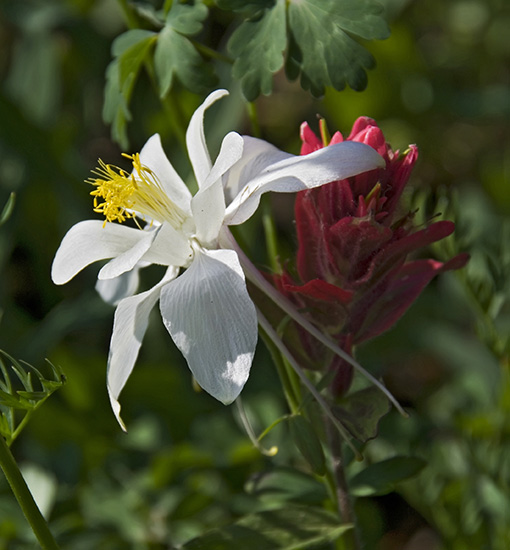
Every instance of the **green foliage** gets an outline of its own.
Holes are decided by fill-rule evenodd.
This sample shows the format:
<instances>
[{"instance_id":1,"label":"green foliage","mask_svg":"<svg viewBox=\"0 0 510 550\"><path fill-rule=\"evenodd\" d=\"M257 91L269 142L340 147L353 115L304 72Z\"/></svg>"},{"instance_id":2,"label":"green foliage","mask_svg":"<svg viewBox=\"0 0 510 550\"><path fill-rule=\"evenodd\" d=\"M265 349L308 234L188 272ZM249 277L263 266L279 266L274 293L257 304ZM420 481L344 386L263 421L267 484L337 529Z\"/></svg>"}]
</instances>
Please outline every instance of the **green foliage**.
<instances>
[{"instance_id":1,"label":"green foliage","mask_svg":"<svg viewBox=\"0 0 510 550\"><path fill-rule=\"evenodd\" d=\"M125 32L113 42L112 51L114 58L107 68L106 75L105 99L103 111L103 119L112 125L112 137L126 150L128 146L127 129L127 123L131 118L129 105L138 73L149 51L157 37L154 32L137 29Z\"/></svg>"},{"instance_id":2,"label":"green foliage","mask_svg":"<svg viewBox=\"0 0 510 550\"><path fill-rule=\"evenodd\" d=\"M356 91L363 90L367 84L367 78L365 70L374 67L374 59L364 48L353 39L351 35L358 36L366 40L388 38L389 30L382 16L382 6L372 0L305 0L297 3L291 2L288 9L288 21L292 38L286 66L288 76L292 78L301 77L301 84L304 89L309 90L316 96L323 95L326 86L331 86L337 90L342 90L347 84Z\"/></svg>"},{"instance_id":3,"label":"green foliage","mask_svg":"<svg viewBox=\"0 0 510 550\"><path fill-rule=\"evenodd\" d=\"M61 368L48 362L51 369L52 378L46 379L37 368L24 363L31 370L26 370L21 364L4 351L0 349L0 370L3 379L0 379L0 436L4 437L9 445L16 439L31 416L56 390L62 387L66 380ZM9 371L4 360L11 364L11 368L24 389L16 389L10 378ZM33 375L35 375L39 387L34 386Z\"/></svg>"},{"instance_id":4,"label":"green foliage","mask_svg":"<svg viewBox=\"0 0 510 550\"><path fill-rule=\"evenodd\" d=\"M288 420L291 434L297 447L310 466L313 472L321 477L326 474L326 461L322 445L313 426L304 416L298 414L290 416Z\"/></svg>"},{"instance_id":5,"label":"green foliage","mask_svg":"<svg viewBox=\"0 0 510 550\"><path fill-rule=\"evenodd\" d=\"M245 550L298 550L304 548L313 548L319 545L336 540L353 526L347 525L338 525L338 517L326 511L299 506L288 505L284 508L249 515L226 527L214 530L185 544L182 549L189 550L237 550L241 547Z\"/></svg>"},{"instance_id":6,"label":"green foliage","mask_svg":"<svg viewBox=\"0 0 510 550\"><path fill-rule=\"evenodd\" d=\"M373 386L367 387L351 392L346 397L341 400L341 404L334 407L334 413L354 438L363 443L376 437L378 433L378 428L381 418L389 412L391 405L386 397L379 389Z\"/></svg>"},{"instance_id":7,"label":"green foliage","mask_svg":"<svg viewBox=\"0 0 510 550\"><path fill-rule=\"evenodd\" d=\"M370 465L359 473L351 480L350 485L352 494L356 496L362 496L383 495L395 490L395 485L416 475L425 467L426 462L419 458L398 456Z\"/></svg>"},{"instance_id":8,"label":"green foliage","mask_svg":"<svg viewBox=\"0 0 510 550\"><path fill-rule=\"evenodd\" d=\"M246 20L238 27L229 40L229 50L235 59L232 74L241 84L245 97L251 102L261 94L269 95L272 89L272 82L273 76L283 65L283 52L286 46L286 33L285 0L278 0L271 8L264 9L257 14L257 16Z\"/></svg>"},{"instance_id":9,"label":"green foliage","mask_svg":"<svg viewBox=\"0 0 510 550\"><path fill-rule=\"evenodd\" d=\"M322 95L327 85L341 91L347 84L355 90L361 90L366 87L367 81L365 70L373 67L374 59L351 35L358 36L366 40L387 38L390 32L382 16L382 6L372 0L307 0L287 3L281 0L271 2L261 0L250 4L243 9L248 12L248 17L235 31L229 41L229 50L235 59L233 76L240 80L244 95L251 101L261 93L268 95L272 89L272 76L284 65L283 53L286 49L286 73L291 80L300 77L302 87L317 96ZM241 10L241 5L237 2L222 1L217 4L224 9Z\"/></svg>"},{"instance_id":10,"label":"green foliage","mask_svg":"<svg viewBox=\"0 0 510 550\"><path fill-rule=\"evenodd\" d=\"M175 78L179 80L184 87L195 93L202 93L215 83L212 67L205 62L188 37L193 36L201 31L203 20L207 17L208 9L203 3L197 3L192 5L173 3L166 20L166 24L159 34L154 54L154 65L158 81L160 97L164 98L170 89Z\"/></svg>"}]
</instances>

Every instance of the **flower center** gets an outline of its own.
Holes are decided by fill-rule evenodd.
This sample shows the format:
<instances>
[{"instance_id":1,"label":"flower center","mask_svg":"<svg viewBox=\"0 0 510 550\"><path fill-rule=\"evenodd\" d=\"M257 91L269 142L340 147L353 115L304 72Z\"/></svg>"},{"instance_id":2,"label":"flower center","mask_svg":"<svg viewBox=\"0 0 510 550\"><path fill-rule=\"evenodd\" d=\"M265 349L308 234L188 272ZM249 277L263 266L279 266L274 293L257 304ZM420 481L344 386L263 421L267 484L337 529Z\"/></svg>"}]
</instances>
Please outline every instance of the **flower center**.
<instances>
[{"instance_id":1,"label":"flower center","mask_svg":"<svg viewBox=\"0 0 510 550\"><path fill-rule=\"evenodd\" d=\"M123 156L131 160L133 167L131 174L116 166L105 163L99 158L99 166L93 173L98 177L85 180L96 187L90 194L94 197L94 211L105 215L105 223L116 221L122 223L128 219L133 218L138 225L136 217L150 220L151 224L155 220L160 222L167 221L176 229L180 229L188 216L168 196L155 173L149 168L141 164L138 153L131 155L123 154Z\"/></svg>"}]
</instances>

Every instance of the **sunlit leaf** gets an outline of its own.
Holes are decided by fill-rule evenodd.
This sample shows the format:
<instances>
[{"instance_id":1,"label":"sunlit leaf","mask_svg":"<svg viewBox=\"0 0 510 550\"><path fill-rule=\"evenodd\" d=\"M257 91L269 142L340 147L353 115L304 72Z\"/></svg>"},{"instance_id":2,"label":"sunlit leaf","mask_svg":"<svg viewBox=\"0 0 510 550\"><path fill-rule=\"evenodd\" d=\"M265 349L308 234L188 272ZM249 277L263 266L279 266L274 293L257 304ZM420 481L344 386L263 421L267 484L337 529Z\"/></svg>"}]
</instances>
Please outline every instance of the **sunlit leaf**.
<instances>
[{"instance_id":1,"label":"sunlit leaf","mask_svg":"<svg viewBox=\"0 0 510 550\"><path fill-rule=\"evenodd\" d=\"M274 510L248 515L231 525L220 529L213 530L203 536L193 539L182 547L186 550L298 550L337 540L342 535L353 527L349 525L339 525L338 517L333 514L320 509L292 505L279 510Z\"/></svg>"},{"instance_id":2,"label":"sunlit leaf","mask_svg":"<svg viewBox=\"0 0 510 550\"><path fill-rule=\"evenodd\" d=\"M357 91L366 88L367 78L365 70L374 67L373 56L351 37L354 35L367 40L388 38L389 32L387 25L382 17L382 6L373 0L303 0L299 2L290 2L288 9L288 20L292 39L287 62L287 75L293 79L300 74L302 87L309 90L315 95L322 95L326 86L331 86L338 90L342 90L346 84Z\"/></svg>"}]
</instances>

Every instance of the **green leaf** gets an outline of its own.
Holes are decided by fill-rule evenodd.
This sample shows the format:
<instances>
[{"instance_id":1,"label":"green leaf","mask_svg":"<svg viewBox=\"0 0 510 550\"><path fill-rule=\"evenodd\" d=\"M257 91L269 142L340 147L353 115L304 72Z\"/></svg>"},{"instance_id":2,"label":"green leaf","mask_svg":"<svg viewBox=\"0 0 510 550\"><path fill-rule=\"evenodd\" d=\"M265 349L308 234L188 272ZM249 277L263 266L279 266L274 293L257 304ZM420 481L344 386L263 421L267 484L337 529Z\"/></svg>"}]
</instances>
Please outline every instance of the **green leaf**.
<instances>
[{"instance_id":1,"label":"green leaf","mask_svg":"<svg viewBox=\"0 0 510 550\"><path fill-rule=\"evenodd\" d=\"M323 484L312 477L300 471L290 468L279 468L265 473L253 478L246 486L247 492L265 503L273 504L278 503L286 504L291 501L307 504L321 504L328 496Z\"/></svg>"},{"instance_id":2,"label":"green leaf","mask_svg":"<svg viewBox=\"0 0 510 550\"><path fill-rule=\"evenodd\" d=\"M237 12L254 15L256 13L260 11L273 6L276 0L215 0L218 7L225 10Z\"/></svg>"},{"instance_id":3,"label":"green leaf","mask_svg":"<svg viewBox=\"0 0 510 550\"><path fill-rule=\"evenodd\" d=\"M354 40L350 35L355 35L365 39L383 39L389 37L389 30L382 16L383 7L373 0L302 0L298 2L290 2L288 9L289 26L292 37L287 58L286 69L289 78L295 78L301 73L301 86L317 96L322 95L326 86L332 86L338 90L342 90L346 84L357 91L366 88L367 80L365 69L373 68L374 60L370 53Z\"/></svg>"},{"instance_id":4,"label":"green leaf","mask_svg":"<svg viewBox=\"0 0 510 550\"><path fill-rule=\"evenodd\" d=\"M340 406L334 407L333 412L351 434L355 438L363 443L377 436L379 421L391 410L391 404L384 394L377 388L372 385L346 396L342 401Z\"/></svg>"},{"instance_id":5,"label":"green leaf","mask_svg":"<svg viewBox=\"0 0 510 550\"><path fill-rule=\"evenodd\" d=\"M174 2L167 18L167 25L172 27L175 31L188 36L193 36L199 33L202 29L203 25L203 21L207 18L208 12L207 6L199 2L193 5Z\"/></svg>"},{"instance_id":6,"label":"green leaf","mask_svg":"<svg viewBox=\"0 0 510 550\"><path fill-rule=\"evenodd\" d=\"M174 3L168 15L166 24L159 34L154 56L155 69L159 85L161 99L168 93L174 78L178 78L184 87L195 93L202 93L216 83L212 66L205 62L193 44L186 36L193 36L202 30L202 21L207 17L208 9L204 4L199 3L192 5Z\"/></svg>"},{"instance_id":7,"label":"green leaf","mask_svg":"<svg viewBox=\"0 0 510 550\"><path fill-rule=\"evenodd\" d=\"M310 549L318 545L334 541L352 527L351 525L339 525L337 516L320 509L292 505L279 510L272 510L248 515L231 525L220 529L215 529L204 535L194 539L183 546L183 550L301 550L305 548Z\"/></svg>"},{"instance_id":8,"label":"green leaf","mask_svg":"<svg viewBox=\"0 0 510 550\"><path fill-rule=\"evenodd\" d=\"M369 466L364 470L357 474L350 482L351 493L355 496L362 496L383 495L393 491L396 484L417 474L423 469L426 464L424 460L416 457L406 457L400 456L391 458Z\"/></svg>"},{"instance_id":9,"label":"green leaf","mask_svg":"<svg viewBox=\"0 0 510 550\"><path fill-rule=\"evenodd\" d=\"M272 89L272 77L283 65L283 53L287 45L285 13L285 0L277 0L271 8L266 8L261 11L257 18L247 20L242 23L231 36L228 45L229 50L236 60L233 67L233 76L240 81L244 95L249 101L253 101L261 93L268 96Z\"/></svg>"},{"instance_id":10,"label":"green leaf","mask_svg":"<svg viewBox=\"0 0 510 550\"><path fill-rule=\"evenodd\" d=\"M0 405L11 408L23 410L27 410L32 408L32 404L28 401L15 395L10 394L0 389Z\"/></svg>"},{"instance_id":11,"label":"green leaf","mask_svg":"<svg viewBox=\"0 0 510 550\"><path fill-rule=\"evenodd\" d=\"M288 420L291 434L297 447L310 466L314 473L321 476L325 475L326 471L326 466L325 457L322 445L314 429L308 420L301 415L292 415Z\"/></svg>"},{"instance_id":12,"label":"green leaf","mask_svg":"<svg viewBox=\"0 0 510 550\"><path fill-rule=\"evenodd\" d=\"M103 109L103 118L106 123L112 124L112 137L124 149L128 149L127 123L131 118L129 103L140 68L149 50L157 37L156 33L140 29L133 29L119 36L112 45L112 52L115 58L107 67L106 76L105 97Z\"/></svg>"}]
</instances>

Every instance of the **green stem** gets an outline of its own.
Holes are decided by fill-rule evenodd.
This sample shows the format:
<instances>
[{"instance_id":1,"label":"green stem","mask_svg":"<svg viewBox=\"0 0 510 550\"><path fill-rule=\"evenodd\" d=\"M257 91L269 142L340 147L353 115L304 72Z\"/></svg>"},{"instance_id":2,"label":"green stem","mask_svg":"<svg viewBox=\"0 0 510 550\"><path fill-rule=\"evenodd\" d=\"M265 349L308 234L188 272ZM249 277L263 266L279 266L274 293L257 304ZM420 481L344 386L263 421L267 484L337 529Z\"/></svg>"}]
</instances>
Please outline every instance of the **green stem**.
<instances>
[{"instance_id":1,"label":"green stem","mask_svg":"<svg viewBox=\"0 0 510 550\"><path fill-rule=\"evenodd\" d=\"M225 55L220 53L213 49L203 44L202 44L195 40L191 39L191 42L200 53L209 58L214 59L231 65L235 62L233 59Z\"/></svg>"},{"instance_id":2,"label":"green stem","mask_svg":"<svg viewBox=\"0 0 510 550\"><path fill-rule=\"evenodd\" d=\"M139 28L139 23L138 18L131 7L129 5L127 0L116 0L124 16L126 24L129 29Z\"/></svg>"},{"instance_id":3,"label":"green stem","mask_svg":"<svg viewBox=\"0 0 510 550\"><path fill-rule=\"evenodd\" d=\"M59 550L58 546L27 485L18 467L14 458L3 437L0 436L0 466L20 506L43 550Z\"/></svg>"},{"instance_id":4,"label":"green stem","mask_svg":"<svg viewBox=\"0 0 510 550\"><path fill-rule=\"evenodd\" d=\"M248 114L252 127L252 131L253 137L261 138L261 131L258 119L257 111L256 106L254 102L247 102L247 108Z\"/></svg>"}]
</instances>

